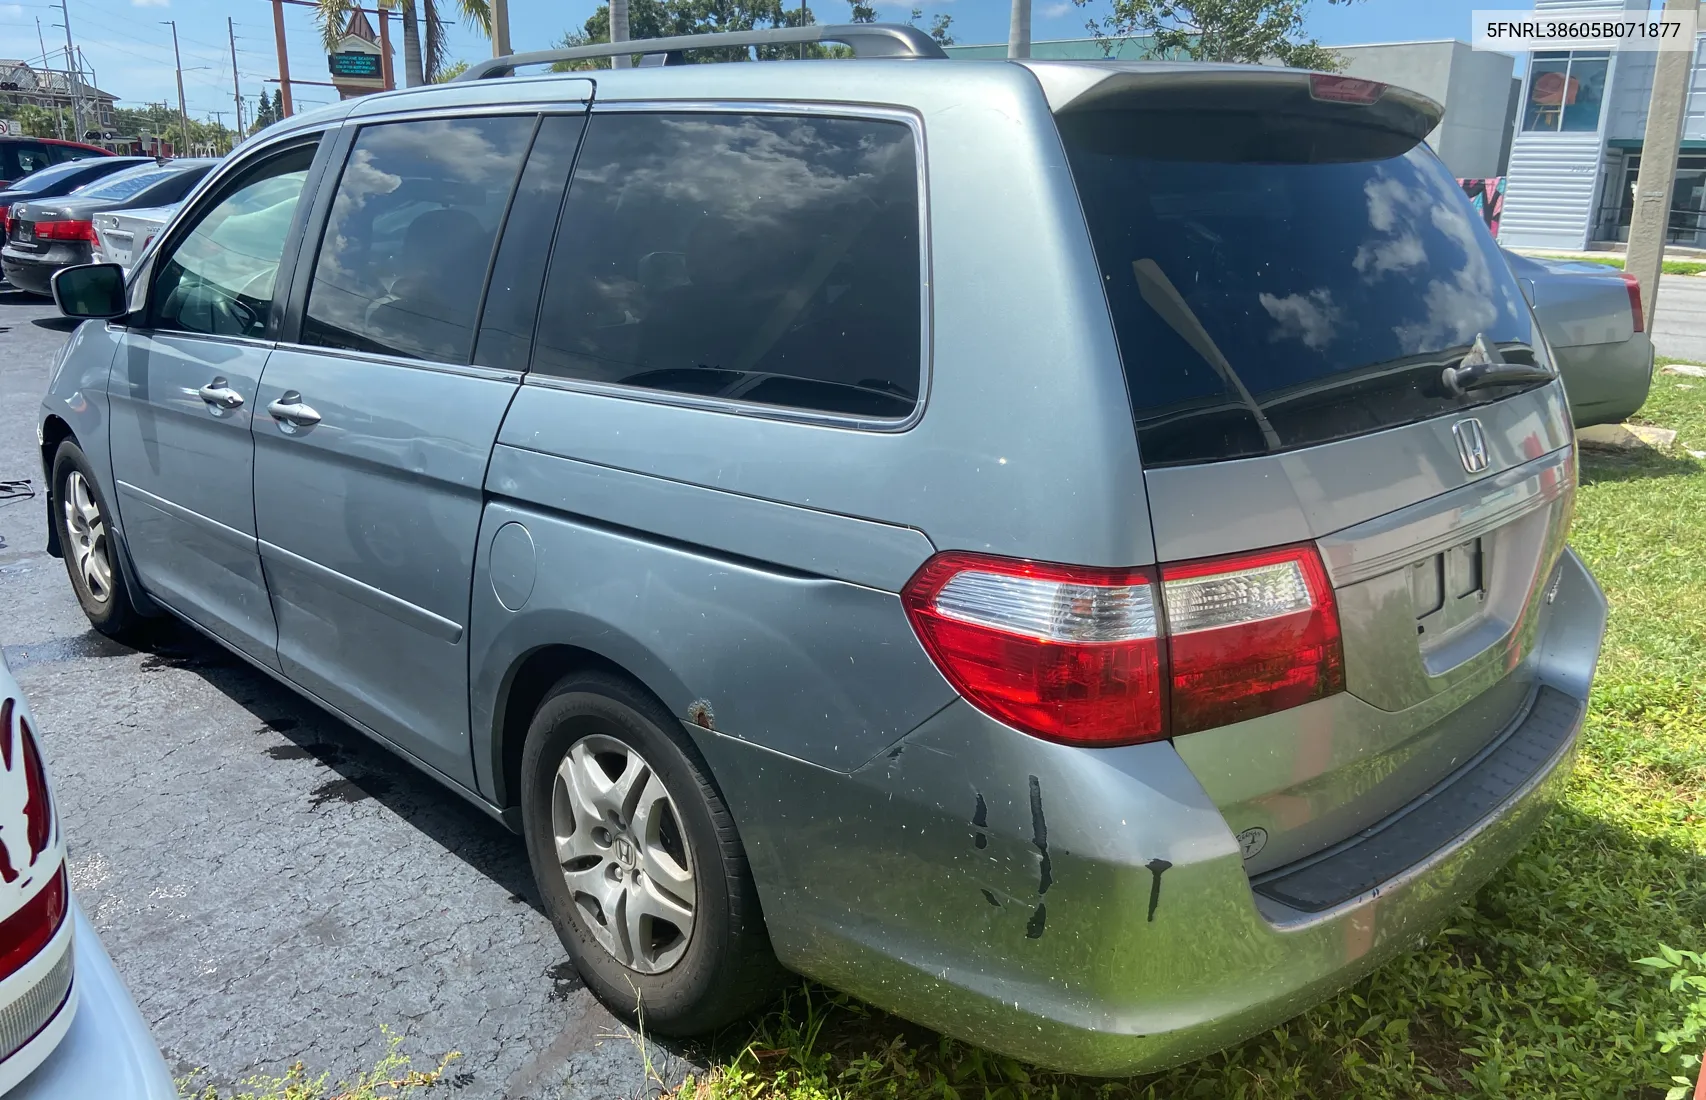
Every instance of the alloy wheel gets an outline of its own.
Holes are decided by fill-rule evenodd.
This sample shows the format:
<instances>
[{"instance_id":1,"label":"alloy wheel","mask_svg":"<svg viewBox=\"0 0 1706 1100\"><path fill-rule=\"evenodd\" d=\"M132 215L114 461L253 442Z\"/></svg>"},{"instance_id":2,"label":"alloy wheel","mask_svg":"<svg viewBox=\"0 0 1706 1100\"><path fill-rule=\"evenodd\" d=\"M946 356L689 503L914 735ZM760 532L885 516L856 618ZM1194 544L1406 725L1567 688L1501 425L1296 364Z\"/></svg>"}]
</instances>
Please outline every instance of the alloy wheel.
<instances>
[{"instance_id":1,"label":"alloy wheel","mask_svg":"<svg viewBox=\"0 0 1706 1100\"><path fill-rule=\"evenodd\" d=\"M88 482L78 470L71 470L65 481L63 507L72 566L92 599L103 604L110 600L113 592L113 576L107 529Z\"/></svg>"},{"instance_id":2,"label":"alloy wheel","mask_svg":"<svg viewBox=\"0 0 1706 1100\"><path fill-rule=\"evenodd\" d=\"M657 974L672 968L686 952L695 922L696 894L692 854L673 801L654 767L631 746L606 735L589 735L573 743L559 766L552 788L551 815L557 860L586 929L613 958L640 974Z\"/></svg>"}]
</instances>

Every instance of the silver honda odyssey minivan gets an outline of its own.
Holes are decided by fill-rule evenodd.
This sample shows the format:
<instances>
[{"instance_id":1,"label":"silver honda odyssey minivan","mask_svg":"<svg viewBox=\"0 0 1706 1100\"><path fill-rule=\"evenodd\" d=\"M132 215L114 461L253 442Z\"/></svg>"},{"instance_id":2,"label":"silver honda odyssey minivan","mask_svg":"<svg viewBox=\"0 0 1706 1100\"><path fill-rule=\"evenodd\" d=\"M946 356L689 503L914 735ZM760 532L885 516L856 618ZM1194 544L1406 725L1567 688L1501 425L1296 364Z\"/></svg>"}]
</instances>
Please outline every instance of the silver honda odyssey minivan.
<instances>
[{"instance_id":1,"label":"silver honda odyssey minivan","mask_svg":"<svg viewBox=\"0 0 1706 1100\"><path fill-rule=\"evenodd\" d=\"M499 58L453 83L347 101L270 126L208 177L126 277L110 264L60 272L55 298L80 325L55 370L39 421L54 550L95 627L124 637L149 616L173 614L396 751L525 838L543 904L590 989L661 1033L704 1033L761 1007L789 971L811 976L927 1026L1050 1067L1109 1076L1165 1067L1262 1031L1344 987L1442 922L1527 840L1568 773L1606 618L1601 592L1566 543L1577 470L1564 390L1518 285L1454 180L1424 142L1441 109L1420 95L1369 81L1276 68L1161 63L953 61L911 28L857 25L629 43L655 65L593 70L610 45ZM823 40L855 59L693 64L693 49L771 56Z\"/></svg>"}]
</instances>

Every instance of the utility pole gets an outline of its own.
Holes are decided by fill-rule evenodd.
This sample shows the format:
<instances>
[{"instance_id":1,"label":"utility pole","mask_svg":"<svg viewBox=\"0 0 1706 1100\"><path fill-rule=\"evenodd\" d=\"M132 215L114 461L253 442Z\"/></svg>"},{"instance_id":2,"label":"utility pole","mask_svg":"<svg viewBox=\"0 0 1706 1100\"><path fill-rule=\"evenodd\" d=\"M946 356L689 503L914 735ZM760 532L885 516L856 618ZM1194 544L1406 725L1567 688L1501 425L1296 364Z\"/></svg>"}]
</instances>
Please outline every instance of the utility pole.
<instances>
[{"instance_id":1,"label":"utility pole","mask_svg":"<svg viewBox=\"0 0 1706 1100\"><path fill-rule=\"evenodd\" d=\"M66 32L66 60L74 127L73 140L83 141L83 127L81 107L78 91L80 83L76 67L76 57L68 11L67 0L60 0L64 28Z\"/></svg>"},{"instance_id":2,"label":"utility pole","mask_svg":"<svg viewBox=\"0 0 1706 1100\"><path fill-rule=\"evenodd\" d=\"M1031 13L1031 0L1012 0L1011 6L1008 51L1008 58L1029 58L1031 54L1032 22Z\"/></svg>"},{"instance_id":3,"label":"utility pole","mask_svg":"<svg viewBox=\"0 0 1706 1100\"><path fill-rule=\"evenodd\" d=\"M490 0L491 26L491 37L494 57L500 57L512 54L508 10L508 0Z\"/></svg>"},{"instance_id":4,"label":"utility pole","mask_svg":"<svg viewBox=\"0 0 1706 1100\"><path fill-rule=\"evenodd\" d=\"M1684 126L1694 49L1661 51L1657 53L1624 270L1636 279L1641 290L1645 326L1650 333L1656 306L1680 147ZM1666 0L1664 13L1684 15L1692 20L1700 0Z\"/></svg>"},{"instance_id":5,"label":"utility pole","mask_svg":"<svg viewBox=\"0 0 1706 1100\"><path fill-rule=\"evenodd\" d=\"M234 95L236 112L235 117L236 131L240 138L243 132L243 105L235 44L234 25L232 18L228 16L228 32L233 72Z\"/></svg>"},{"instance_id":6,"label":"utility pole","mask_svg":"<svg viewBox=\"0 0 1706 1100\"><path fill-rule=\"evenodd\" d=\"M609 0L610 42L627 42L630 38L629 9L629 0ZM629 67L630 58L627 54L612 56L612 67L616 69L624 69Z\"/></svg>"},{"instance_id":7,"label":"utility pole","mask_svg":"<svg viewBox=\"0 0 1706 1100\"><path fill-rule=\"evenodd\" d=\"M179 101L183 135L183 144L186 149L190 146L191 138L186 106L181 61L175 21L161 21L172 28L176 73L177 89Z\"/></svg>"},{"instance_id":8,"label":"utility pole","mask_svg":"<svg viewBox=\"0 0 1706 1100\"><path fill-rule=\"evenodd\" d=\"M273 0L273 12L283 116L293 115L293 107L283 14L283 0Z\"/></svg>"},{"instance_id":9,"label":"utility pole","mask_svg":"<svg viewBox=\"0 0 1706 1100\"><path fill-rule=\"evenodd\" d=\"M45 46L45 41L39 17L35 18L38 35L38 44L41 49L43 64L45 68L49 63L48 55ZM55 104L56 134L60 139L65 139L65 129L63 109Z\"/></svg>"}]
</instances>

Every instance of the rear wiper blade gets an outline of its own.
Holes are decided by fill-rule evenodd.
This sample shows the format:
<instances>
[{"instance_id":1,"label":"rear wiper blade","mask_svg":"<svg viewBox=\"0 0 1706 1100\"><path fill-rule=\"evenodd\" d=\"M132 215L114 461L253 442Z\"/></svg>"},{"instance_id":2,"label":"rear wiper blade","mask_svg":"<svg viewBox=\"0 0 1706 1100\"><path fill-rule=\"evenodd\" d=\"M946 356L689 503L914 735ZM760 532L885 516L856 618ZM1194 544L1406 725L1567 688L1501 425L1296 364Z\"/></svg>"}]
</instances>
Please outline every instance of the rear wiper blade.
<instances>
[{"instance_id":1,"label":"rear wiper blade","mask_svg":"<svg viewBox=\"0 0 1706 1100\"><path fill-rule=\"evenodd\" d=\"M1476 389L1492 386L1554 381L1557 375L1550 369L1539 365L1508 362L1484 334L1478 334L1470 351L1456 365L1444 367L1441 377L1443 385L1450 394L1457 396Z\"/></svg>"}]
</instances>

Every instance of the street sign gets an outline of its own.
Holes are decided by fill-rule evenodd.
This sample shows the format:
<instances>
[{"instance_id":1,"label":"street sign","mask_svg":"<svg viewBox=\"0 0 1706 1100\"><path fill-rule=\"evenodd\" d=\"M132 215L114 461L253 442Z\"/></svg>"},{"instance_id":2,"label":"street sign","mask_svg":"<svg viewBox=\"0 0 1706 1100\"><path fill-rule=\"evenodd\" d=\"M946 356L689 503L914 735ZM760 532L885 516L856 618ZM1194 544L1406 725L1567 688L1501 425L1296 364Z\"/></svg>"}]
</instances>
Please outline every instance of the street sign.
<instances>
[{"instance_id":1,"label":"street sign","mask_svg":"<svg viewBox=\"0 0 1706 1100\"><path fill-rule=\"evenodd\" d=\"M329 55L329 68L333 76L360 79L383 79L381 57L375 53L348 51Z\"/></svg>"},{"instance_id":2,"label":"street sign","mask_svg":"<svg viewBox=\"0 0 1706 1100\"><path fill-rule=\"evenodd\" d=\"M7 119L0 119L0 136L16 136L21 134L22 130L20 126L16 121Z\"/></svg>"}]
</instances>

